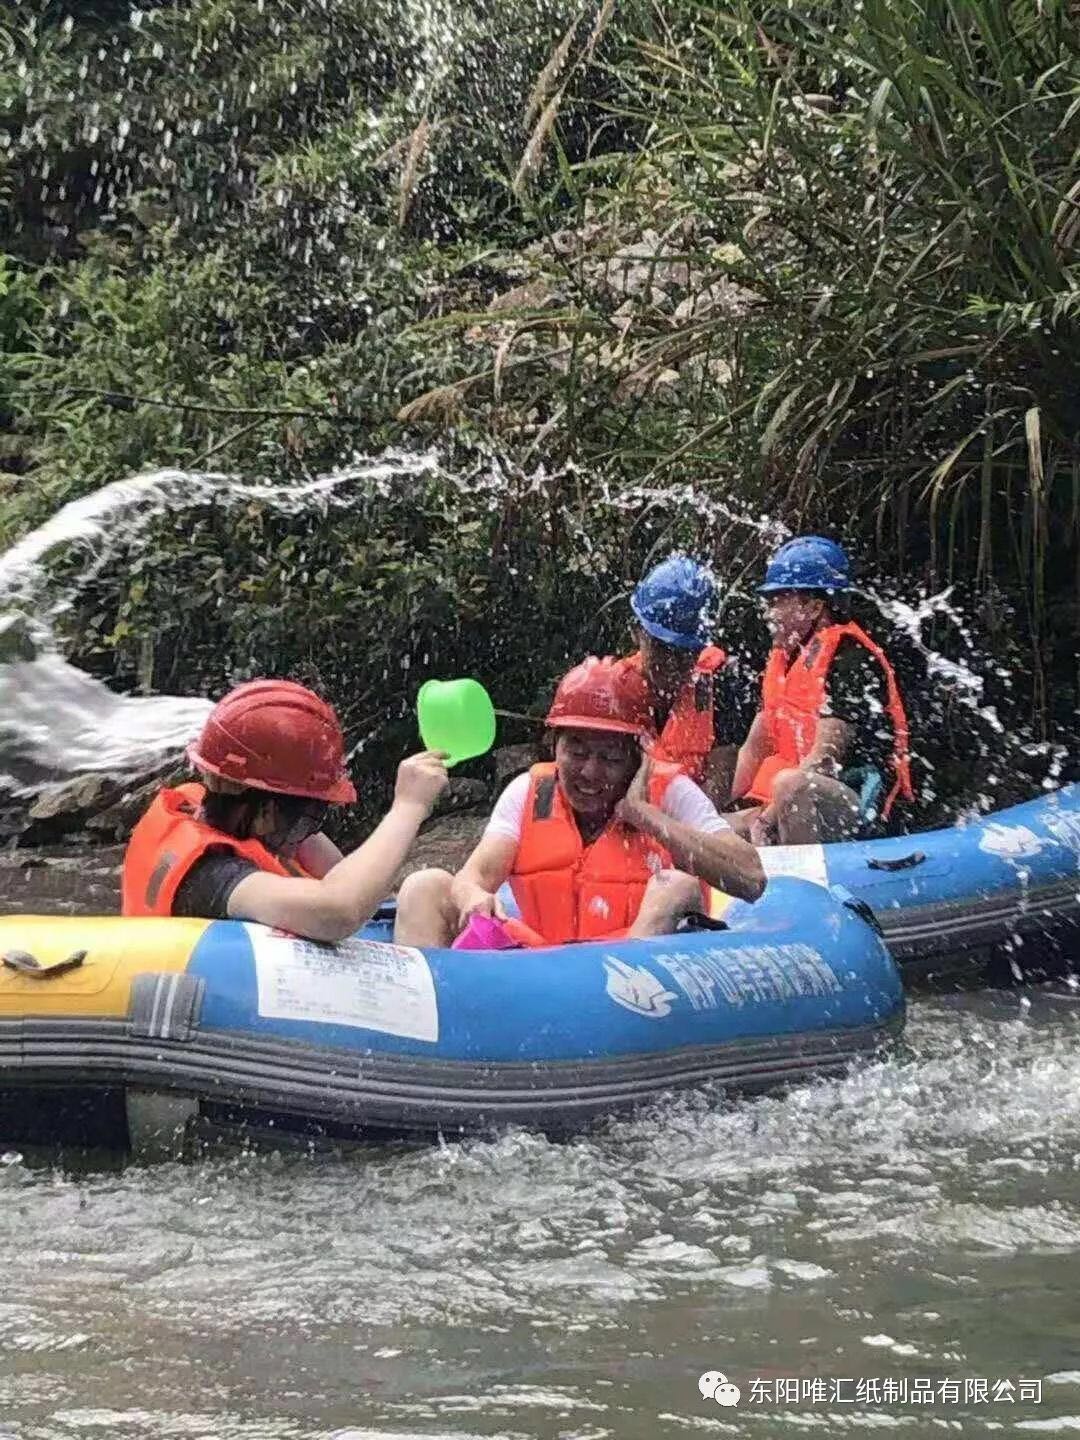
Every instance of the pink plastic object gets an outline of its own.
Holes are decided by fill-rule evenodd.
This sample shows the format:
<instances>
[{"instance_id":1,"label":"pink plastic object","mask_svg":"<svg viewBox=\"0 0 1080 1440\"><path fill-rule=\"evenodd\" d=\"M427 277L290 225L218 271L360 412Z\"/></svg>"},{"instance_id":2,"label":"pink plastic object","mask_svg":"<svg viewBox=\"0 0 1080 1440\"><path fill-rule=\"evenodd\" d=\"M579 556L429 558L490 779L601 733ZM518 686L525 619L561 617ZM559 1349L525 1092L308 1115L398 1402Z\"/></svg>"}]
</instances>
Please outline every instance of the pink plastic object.
<instances>
[{"instance_id":1,"label":"pink plastic object","mask_svg":"<svg viewBox=\"0 0 1080 1440\"><path fill-rule=\"evenodd\" d=\"M452 943L452 949L489 950L498 950L512 948L519 948L519 943L508 934L501 921L487 915L475 914L470 919L466 927Z\"/></svg>"}]
</instances>

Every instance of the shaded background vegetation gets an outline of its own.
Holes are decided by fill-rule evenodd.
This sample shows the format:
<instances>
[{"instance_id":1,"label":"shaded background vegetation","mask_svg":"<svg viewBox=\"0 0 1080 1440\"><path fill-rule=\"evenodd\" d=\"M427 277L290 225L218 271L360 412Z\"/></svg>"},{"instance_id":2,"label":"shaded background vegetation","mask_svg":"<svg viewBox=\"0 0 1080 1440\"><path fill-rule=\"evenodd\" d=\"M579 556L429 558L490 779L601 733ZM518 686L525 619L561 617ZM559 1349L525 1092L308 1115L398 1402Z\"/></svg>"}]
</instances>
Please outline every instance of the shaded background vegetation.
<instances>
[{"instance_id":1,"label":"shaded background vegetation","mask_svg":"<svg viewBox=\"0 0 1080 1440\"><path fill-rule=\"evenodd\" d=\"M420 677L472 668L510 709L534 709L567 656L624 643L626 590L642 565L680 543L712 557L727 591L726 632L761 653L744 587L779 533L759 517L842 535L875 590L904 597L954 584L970 634L924 622L926 644L983 649L985 694L1020 741L1072 741L1076 721L1080 494L1080 59L1076 11L1060 0L807 0L801 4L546 0L521 6L432 0L225 0L76 6L32 0L0 22L0 539L12 539L71 499L132 471L165 465L298 482L388 445L439 447L440 466L343 509L274 517L255 505L162 518L88 583L61 622L72 657L123 684L215 692L240 675L274 669L309 674L333 693L374 762L407 742L406 712ZM920 674L917 650L893 635L936 766L957 789L980 720Z\"/></svg>"}]
</instances>

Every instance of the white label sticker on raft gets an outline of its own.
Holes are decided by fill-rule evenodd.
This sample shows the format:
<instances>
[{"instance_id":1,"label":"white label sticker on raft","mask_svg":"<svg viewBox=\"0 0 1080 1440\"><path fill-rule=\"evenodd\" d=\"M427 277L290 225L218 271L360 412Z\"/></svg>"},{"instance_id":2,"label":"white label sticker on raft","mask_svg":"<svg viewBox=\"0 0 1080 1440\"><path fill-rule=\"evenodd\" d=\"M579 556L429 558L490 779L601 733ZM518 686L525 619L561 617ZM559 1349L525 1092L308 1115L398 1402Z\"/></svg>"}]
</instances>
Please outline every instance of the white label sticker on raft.
<instances>
[{"instance_id":1,"label":"white label sticker on raft","mask_svg":"<svg viewBox=\"0 0 1080 1440\"><path fill-rule=\"evenodd\" d=\"M438 1010L432 974L424 955L417 949L367 941L354 937L334 946L322 945L250 924L246 927L250 936L256 968L259 1014L265 1017L346 1025L434 1043L438 1041Z\"/></svg>"},{"instance_id":2,"label":"white label sticker on raft","mask_svg":"<svg viewBox=\"0 0 1080 1440\"><path fill-rule=\"evenodd\" d=\"M786 876L804 879L821 886L829 885L823 845L810 845L770 846L759 849L759 856L767 876Z\"/></svg>"}]
</instances>

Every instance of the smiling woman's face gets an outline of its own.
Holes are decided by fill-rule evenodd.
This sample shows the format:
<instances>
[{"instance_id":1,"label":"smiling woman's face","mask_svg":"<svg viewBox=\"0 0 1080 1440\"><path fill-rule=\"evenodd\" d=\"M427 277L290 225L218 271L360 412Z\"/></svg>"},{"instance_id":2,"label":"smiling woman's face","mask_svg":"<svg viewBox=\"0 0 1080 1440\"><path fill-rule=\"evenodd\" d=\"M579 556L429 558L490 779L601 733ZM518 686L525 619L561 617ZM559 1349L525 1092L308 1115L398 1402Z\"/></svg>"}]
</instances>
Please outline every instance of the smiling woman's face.
<instances>
[{"instance_id":1,"label":"smiling woman's face","mask_svg":"<svg viewBox=\"0 0 1080 1440\"><path fill-rule=\"evenodd\" d=\"M641 761L641 749L636 737L627 734L581 729L563 729L558 732L555 745L555 758L559 779L568 803L575 812L594 818L609 815L626 793Z\"/></svg>"}]
</instances>

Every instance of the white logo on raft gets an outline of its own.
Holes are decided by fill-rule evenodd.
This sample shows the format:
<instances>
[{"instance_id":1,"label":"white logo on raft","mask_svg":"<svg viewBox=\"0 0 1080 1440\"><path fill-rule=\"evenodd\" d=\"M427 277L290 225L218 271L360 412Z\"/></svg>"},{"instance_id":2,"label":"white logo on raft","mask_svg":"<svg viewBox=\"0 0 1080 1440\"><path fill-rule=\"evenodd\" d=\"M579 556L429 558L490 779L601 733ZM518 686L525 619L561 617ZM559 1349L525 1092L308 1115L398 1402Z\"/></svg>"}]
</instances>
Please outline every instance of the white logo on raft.
<instances>
[{"instance_id":1,"label":"white logo on raft","mask_svg":"<svg viewBox=\"0 0 1080 1440\"><path fill-rule=\"evenodd\" d=\"M809 945L800 942L774 946L747 946L739 949L665 953L654 956L655 963L664 968L684 992L695 1010L715 1009L726 1003L734 1007L800 997L827 996L841 992L841 981L822 955Z\"/></svg>"},{"instance_id":2,"label":"white logo on raft","mask_svg":"<svg viewBox=\"0 0 1080 1440\"><path fill-rule=\"evenodd\" d=\"M672 1000L678 998L675 992L670 991L647 969L630 965L616 957L607 956L603 962L606 973L606 992L616 1003L633 1012L651 1018L662 1018L670 1013Z\"/></svg>"},{"instance_id":3,"label":"white logo on raft","mask_svg":"<svg viewBox=\"0 0 1080 1440\"><path fill-rule=\"evenodd\" d=\"M1024 825L1008 825L993 822L986 824L978 846L982 851L1007 859L1022 858L1039 854L1043 847L1043 841L1032 831Z\"/></svg>"}]
</instances>

